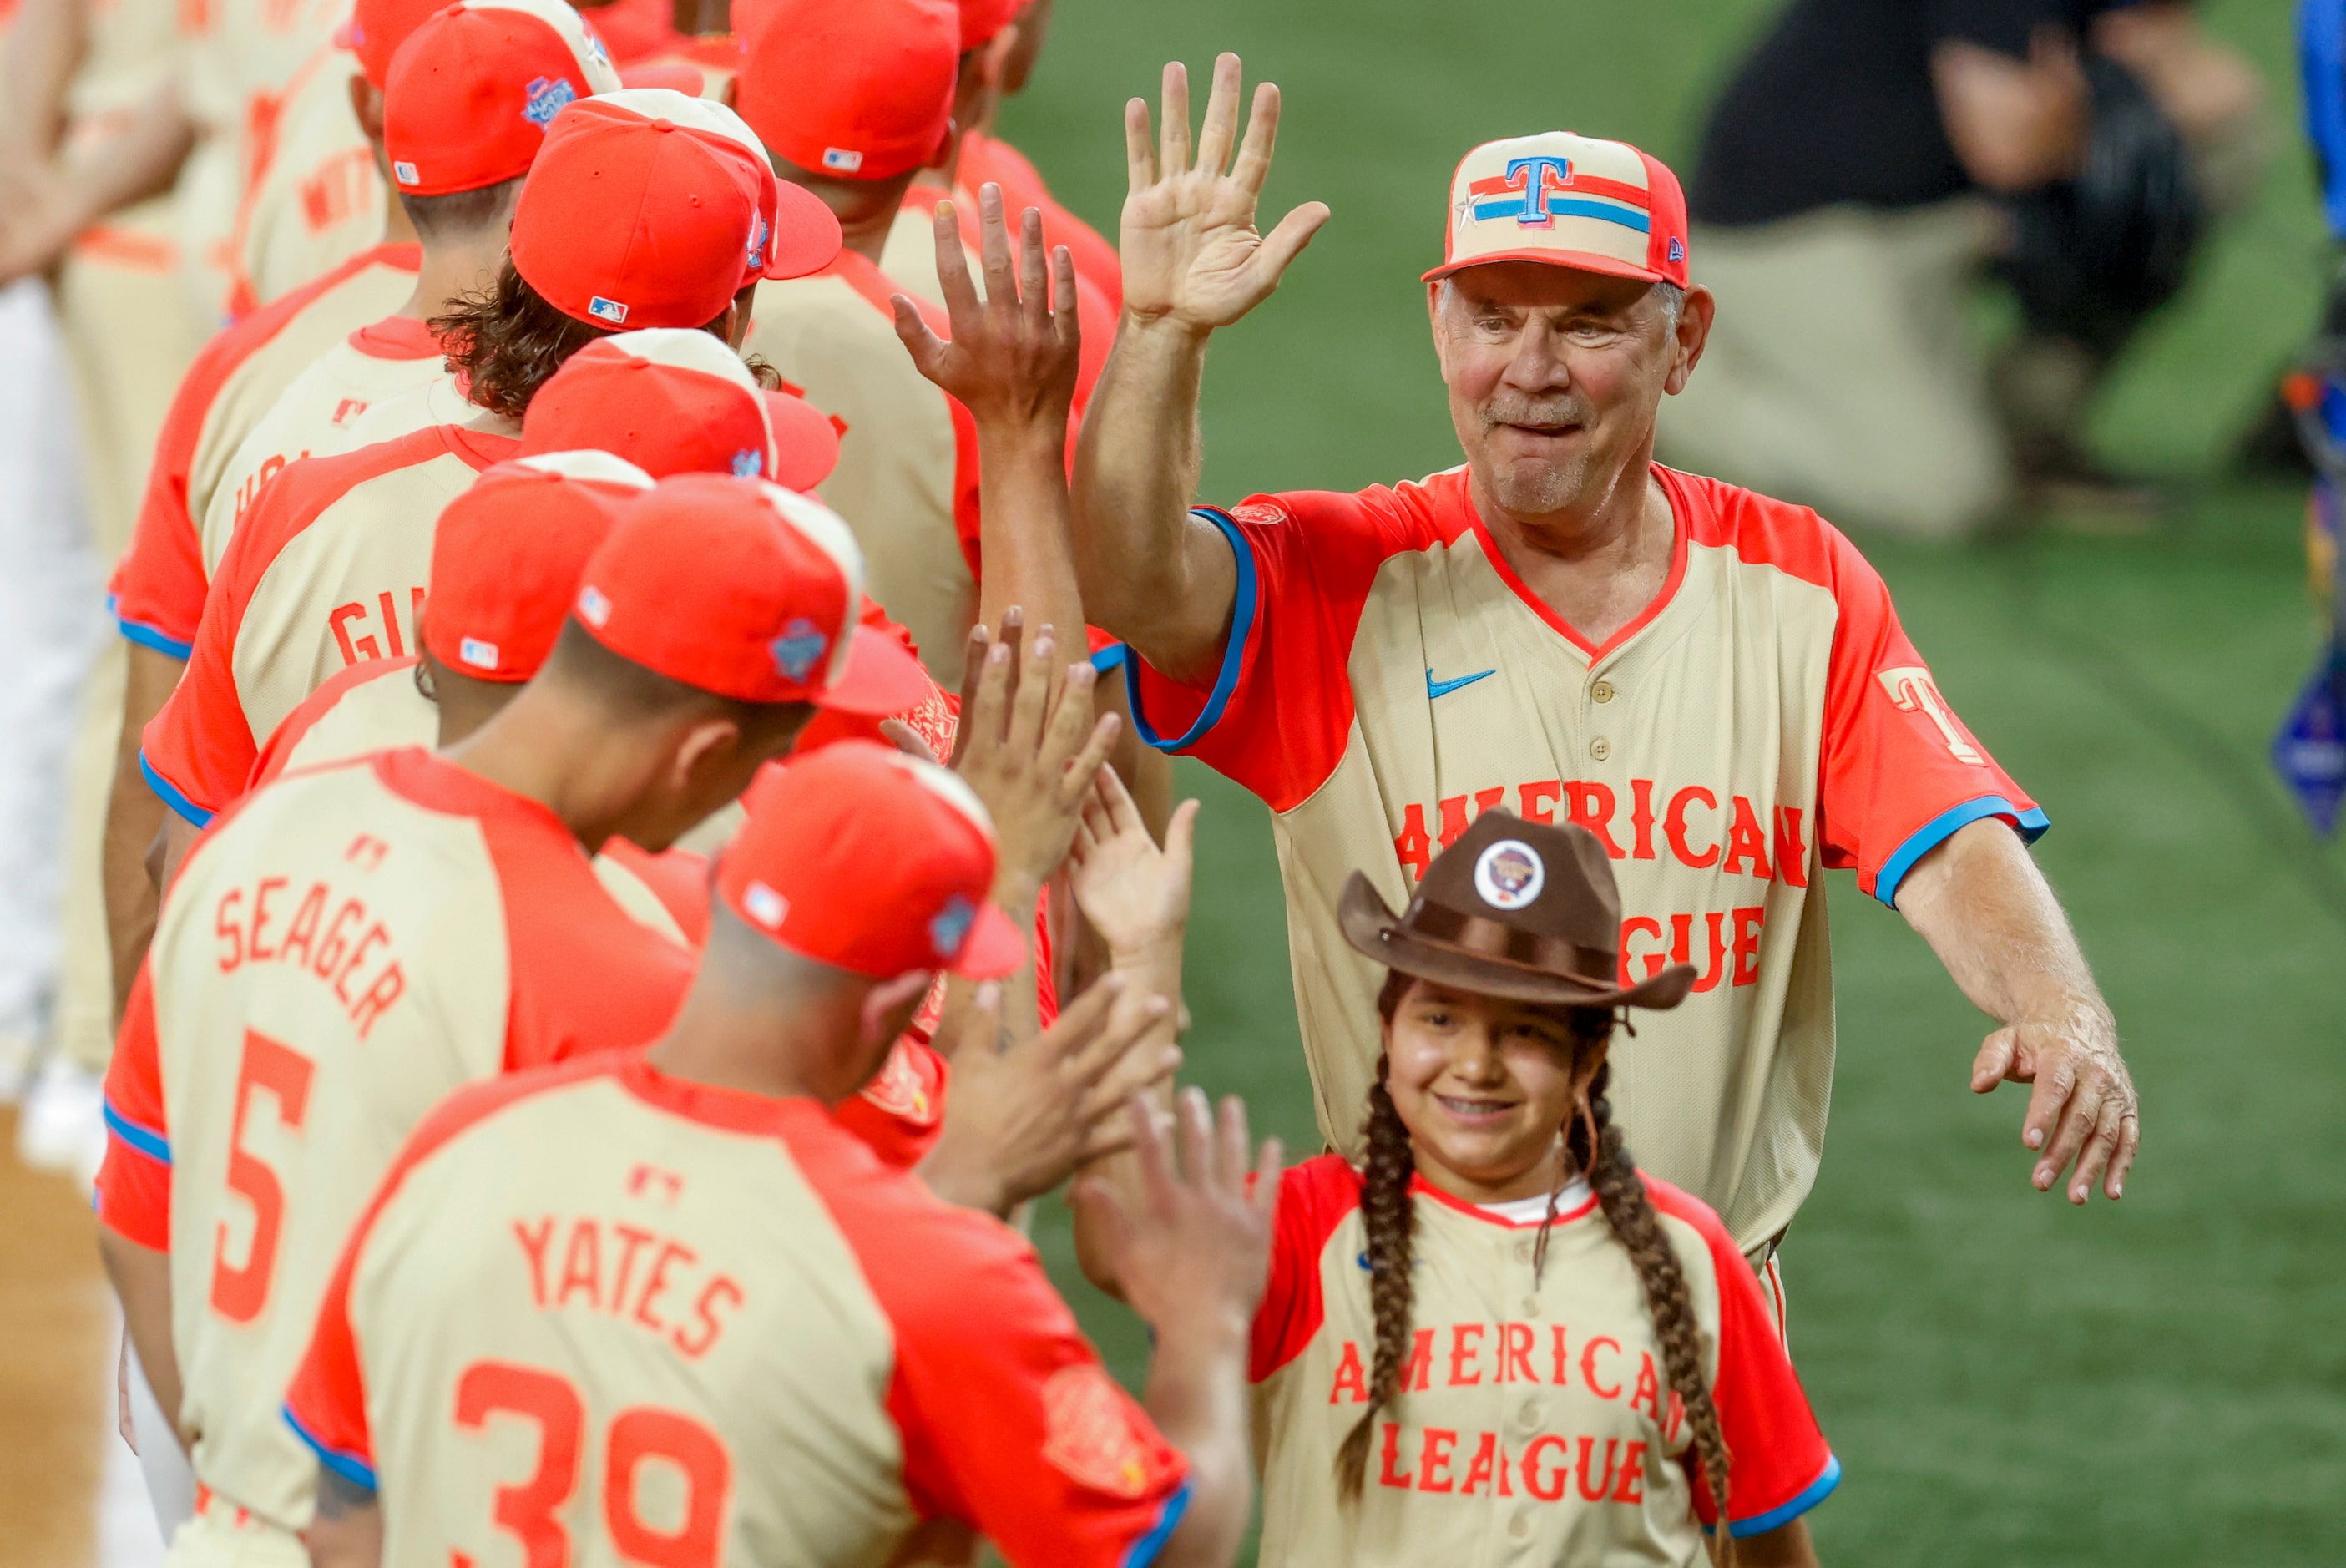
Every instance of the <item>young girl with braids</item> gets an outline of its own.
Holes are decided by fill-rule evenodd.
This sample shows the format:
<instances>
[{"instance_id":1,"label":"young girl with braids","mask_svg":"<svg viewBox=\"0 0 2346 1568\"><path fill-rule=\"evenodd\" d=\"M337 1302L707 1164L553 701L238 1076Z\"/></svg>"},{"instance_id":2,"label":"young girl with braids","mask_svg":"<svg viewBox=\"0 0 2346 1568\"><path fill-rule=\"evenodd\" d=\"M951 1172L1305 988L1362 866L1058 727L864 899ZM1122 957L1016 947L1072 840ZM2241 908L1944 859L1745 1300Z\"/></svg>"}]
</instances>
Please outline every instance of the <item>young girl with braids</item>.
<instances>
[{"instance_id":1,"label":"young girl with braids","mask_svg":"<svg viewBox=\"0 0 2346 1568\"><path fill-rule=\"evenodd\" d=\"M1347 940L1390 969L1380 1000L1384 1052L1367 1106L1363 1166L1327 1154L1282 1174L1270 1288L1251 1328L1266 1568L1380 1564L1814 1564L1803 1515L1840 1478L1765 1308L1755 1276L1709 1208L1635 1168L1612 1122L1606 1056L1621 1008L1676 1006L1693 979L1683 965L1629 986L1618 983L1618 900L1606 854L1593 834L1490 810L1434 860L1398 921L1362 876L1352 878L1341 908ZM1079 1203L1078 1249L1099 1257L1085 1228L1095 1207Z\"/></svg>"}]
</instances>

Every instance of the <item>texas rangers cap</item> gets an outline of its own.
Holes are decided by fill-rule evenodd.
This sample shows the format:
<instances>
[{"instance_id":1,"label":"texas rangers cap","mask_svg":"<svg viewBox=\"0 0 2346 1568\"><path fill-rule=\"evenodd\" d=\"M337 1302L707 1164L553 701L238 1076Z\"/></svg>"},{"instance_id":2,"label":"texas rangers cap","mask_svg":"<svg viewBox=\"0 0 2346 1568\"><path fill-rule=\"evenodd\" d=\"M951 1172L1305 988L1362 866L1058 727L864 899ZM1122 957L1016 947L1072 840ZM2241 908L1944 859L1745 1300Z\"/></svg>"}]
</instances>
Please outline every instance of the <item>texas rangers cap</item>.
<instances>
[{"instance_id":1,"label":"texas rangers cap","mask_svg":"<svg viewBox=\"0 0 2346 1568\"><path fill-rule=\"evenodd\" d=\"M657 478L695 472L770 479L791 490L811 489L828 476L838 457L841 438L832 422L798 397L762 389L736 352L711 333L694 328L647 330L597 340L573 354L535 395L523 420L522 454L594 447L617 454Z\"/></svg>"},{"instance_id":2,"label":"texas rangers cap","mask_svg":"<svg viewBox=\"0 0 2346 1568\"><path fill-rule=\"evenodd\" d=\"M616 524L624 503L653 488L652 476L606 452L550 453L493 466L444 508L435 527L423 632L424 645L444 667L472 678L502 683L525 682L541 667L565 622L586 562Z\"/></svg>"},{"instance_id":3,"label":"texas rangers cap","mask_svg":"<svg viewBox=\"0 0 2346 1568\"><path fill-rule=\"evenodd\" d=\"M1469 266L1499 261L1535 261L1617 276L1688 286L1687 206L1678 179L1666 165L1627 144L1552 132L1484 144L1466 154L1453 178L1443 264L1423 275L1429 283Z\"/></svg>"},{"instance_id":4,"label":"texas rangers cap","mask_svg":"<svg viewBox=\"0 0 2346 1568\"><path fill-rule=\"evenodd\" d=\"M575 616L592 636L619 656L693 688L754 704L799 702L863 714L897 714L919 700L931 684L915 658L895 643L859 626L864 574L862 555L843 521L817 500L765 482L705 473L668 477L634 504L587 565L574 602Z\"/></svg>"},{"instance_id":5,"label":"texas rangers cap","mask_svg":"<svg viewBox=\"0 0 2346 1568\"><path fill-rule=\"evenodd\" d=\"M385 86L383 139L395 189L423 198L482 188L526 175L556 114L575 100L619 88L620 78L599 43L565 0L462 0L426 18L396 51Z\"/></svg>"},{"instance_id":6,"label":"texas rangers cap","mask_svg":"<svg viewBox=\"0 0 2346 1568\"><path fill-rule=\"evenodd\" d=\"M949 135L961 41L961 17L951 0L769 0L757 7L746 32L746 59L736 94L741 114L777 156L807 171L851 180L883 180L925 166L942 151Z\"/></svg>"},{"instance_id":7,"label":"texas rangers cap","mask_svg":"<svg viewBox=\"0 0 2346 1568\"><path fill-rule=\"evenodd\" d=\"M876 742L854 740L762 769L745 799L746 820L719 859L718 889L729 911L780 946L821 962L874 979L939 970L985 980L1014 973L1025 963L1025 942L1010 918L989 900L998 855L994 831L984 805L957 774Z\"/></svg>"}]
</instances>

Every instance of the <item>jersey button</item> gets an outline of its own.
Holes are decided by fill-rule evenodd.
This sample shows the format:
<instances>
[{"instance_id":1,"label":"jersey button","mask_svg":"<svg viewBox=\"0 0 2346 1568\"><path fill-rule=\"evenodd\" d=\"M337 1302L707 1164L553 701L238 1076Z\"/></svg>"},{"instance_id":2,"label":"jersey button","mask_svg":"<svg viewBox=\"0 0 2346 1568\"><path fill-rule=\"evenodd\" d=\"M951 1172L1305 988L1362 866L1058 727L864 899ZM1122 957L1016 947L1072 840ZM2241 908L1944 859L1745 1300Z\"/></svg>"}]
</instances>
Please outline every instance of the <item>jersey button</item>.
<instances>
[{"instance_id":1,"label":"jersey button","mask_svg":"<svg viewBox=\"0 0 2346 1568\"><path fill-rule=\"evenodd\" d=\"M1528 1264L1533 1261L1535 1250L1535 1244L1528 1240L1519 1240L1515 1243L1514 1251L1516 1261Z\"/></svg>"},{"instance_id":2,"label":"jersey button","mask_svg":"<svg viewBox=\"0 0 2346 1568\"><path fill-rule=\"evenodd\" d=\"M1526 1296L1521 1305L1521 1315L1524 1320L1528 1321L1538 1318L1540 1303L1536 1296Z\"/></svg>"},{"instance_id":3,"label":"jersey button","mask_svg":"<svg viewBox=\"0 0 2346 1568\"><path fill-rule=\"evenodd\" d=\"M1589 754L1595 760L1602 762L1607 759L1611 754L1612 748L1608 739L1601 736L1592 740L1589 747Z\"/></svg>"},{"instance_id":4,"label":"jersey button","mask_svg":"<svg viewBox=\"0 0 2346 1568\"><path fill-rule=\"evenodd\" d=\"M1541 1405L1535 1400L1526 1400L1518 1411L1518 1420L1521 1430L1527 1433L1539 1431L1543 1411Z\"/></svg>"},{"instance_id":5,"label":"jersey button","mask_svg":"<svg viewBox=\"0 0 2346 1568\"><path fill-rule=\"evenodd\" d=\"M1600 678L1593 684L1590 693L1593 700L1600 704L1608 703L1616 694L1616 687L1607 680Z\"/></svg>"},{"instance_id":6,"label":"jersey button","mask_svg":"<svg viewBox=\"0 0 2346 1568\"><path fill-rule=\"evenodd\" d=\"M1518 1542L1528 1540L1532 1533L1532 1522L1527 1512L1518 1511L1510 1521L1507 1528L1510 1537Z\"/></svg>"}]
</instances>

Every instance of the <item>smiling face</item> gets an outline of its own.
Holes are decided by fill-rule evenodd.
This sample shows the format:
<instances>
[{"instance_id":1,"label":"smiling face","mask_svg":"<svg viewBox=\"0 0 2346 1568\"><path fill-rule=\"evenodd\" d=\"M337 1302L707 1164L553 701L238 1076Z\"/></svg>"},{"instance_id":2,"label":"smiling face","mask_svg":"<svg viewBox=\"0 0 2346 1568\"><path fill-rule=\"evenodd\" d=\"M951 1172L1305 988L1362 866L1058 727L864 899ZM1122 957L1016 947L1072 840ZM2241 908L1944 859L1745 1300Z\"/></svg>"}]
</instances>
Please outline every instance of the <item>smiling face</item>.
<instances>
[{"instance_id":1,"label":"smiling face","mask_svg":"<svg viewBox=\"0 0 2346 1568\"><path fill-rule=\"evenodd\" d=\"M1575 1035L1571 1010L1478 995L1416 979L1403 994L1384 1029L1388 1092L1411 1139L1420 1172L1433 1185L1470 1202L1489 1203L1542 1195L1556 1186L1562 1130L1576 1111L1606 1054L1604 1043L1584 1043Z\"/></svg>"},{"instance_id":2,"label":"smiling face","mask_svg":"<svg viewBox=\"0 0 2346 1568\"><path fill-rule=\"evenodd\" d=\"M1698 288L1675 314L1657 284L1543 263L1511 261L1468 267L1433 286L1432 304L1434 334L1456 433L1482 494L1513 517L1525 521L1592 515L1629 473L1643 479L1661 396L1682 388L1701 350L1711 314L1710 296Z\"/></svg>"}]
</instances>

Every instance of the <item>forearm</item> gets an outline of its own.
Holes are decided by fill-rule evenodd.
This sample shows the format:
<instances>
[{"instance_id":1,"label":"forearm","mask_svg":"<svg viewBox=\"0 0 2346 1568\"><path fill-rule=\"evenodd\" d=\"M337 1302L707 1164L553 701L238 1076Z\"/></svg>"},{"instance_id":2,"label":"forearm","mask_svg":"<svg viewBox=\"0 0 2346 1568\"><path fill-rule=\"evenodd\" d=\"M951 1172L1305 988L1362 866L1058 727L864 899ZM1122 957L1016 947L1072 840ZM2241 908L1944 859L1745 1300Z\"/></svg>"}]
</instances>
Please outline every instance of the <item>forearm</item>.
<instances>
[{"instance_id":1,"label":"forearm","mask_svg":"<svg viewBox=\"0 0 2346 1568\"><path fill-rule=\"evenodd\" d=\"M1094 392L1078 444L1073 504L1074 560L1080 590L1095 623L1127 641L1167 673L1186 678L1209 665L1228 620L1229 605L1211 603L1211 582L1199 582L1188 514L1202 460L1197 421L1207 337L1188 328L1127 316Z\"/></svg>"},{"instance_id":2,"label":"forearm","mask_svg":"<svg viewBox=\"0 0 2346 1568\"><path fill-rule=\"evenodd\" d=\"M979 617L984 625L998 626L1008 606L1021 606L1026 627L1053 626L1063 661L1084 656L1084 605L1077 585L1069 535L1069 501L1066 475L1065 420L979 419L981 540L984 565Z\"/></svg>"},{"instance_id":3,"label":"forearm","mask_svg":"<svg viewBox=\"0 0 2346 1568\"><path fill-rule=\"evenodd\" d=\"M381 1510L373 1493L322 1468L320 1472L316 1509L311 1526L303 1535L313 1568L379 1568L383 1557L383 1532Z\"/></svg>"},{"instance_id":4,"label":"forearm","mask_svg":"<svg viewBox=\"0 0 2346 1568\"><path fill-rule=\"evenodd\" d=\"M23 0L0 57L0 155L12 160L46 158L53 154L63 125L67 87L83 52L86 19L81 0Z\"/></svg>"},{"instance_id":5,"label":"forearm","mask_svg":"<svg viewBox=\"0 0 2346 1568\"><path fill-rule=\"evenodd\" d=\"M148 1385L163 1412L177 1431L181 1407L182 1389L171 1332L171 1291L168 1254L144 1247L102 1227L98 1234L100 1255L123 1309L126 1327Z\"/></svg>"},{"instance_id":6,"label":"forearm","mask_svg":"<svg viewBox=\"0 0 2346 1568\"><path fill-rule=\"evenodd\" d=\"M1969 824L1932 850L1910 871L1898 890L1898 910L1933 949L1966 997L2002 1024L2026 1019L2050 1020L2083 1011L2107 1018L2107 1011L2066 916L2025 845L2006 823L1990 818Z\"/></svg>"},{"instance_id":7,"label":"forearm","mask_svg":"<svg viewBox=\"0 0 2346 1568\"><path fill-rule=\"evenodd\" d=\"M101 142L76 158L68 170L76 214L84 225L98 221L112 212L169 188L194 140L194 127L184 108L178 83L175 78L118 134Z\"/></svg>"},{"instance_id":8,"label":"forearm","mask_svg":"<svg viewBox=\"0 0 2346 1568\"><path fill-rule=\"evenodd\" d=\"M162 894L168 892L187 856L200 835L201 830L174 810L166 809L163 814L162 855L156 884Z\"/></svg>"},{"instance_id":9,"label":"forearm","mask_svg":"<svg viewBox=\"0 0 2346 1568\"><path fill-rule=\"evenodd\" d=\"M1800 1518L1779 1528L1735 1541L1736 1568L1817 1568L1818 1562L1805 1518ZM1713 1562L1718 1561L1717 1537L1713 1535L1708 1542Z\"/></svg>"},{"instance_id":10,"label":"forearm","mask_svg":"<svg viewBox=\"0 0 2346 1568\"><path fill-rule=\"evenodd\" d=\"M1160 1562L1169 1568L1223 1568L1233 1561L1243 1539L1251 1504L1252 1470L1249 1452L1246 1366L1247 1324L1235 1322L1151 1324L1158 1337L1143 1401L1157 1427L1189 1462L1191 1493L1188 1508Z\"/></svg>"},{"instance_id":11,"label":"forearm","mask_svg":"<svg viewBox=\"0 0 2346 1568\"><path fill-rule=\"evenodd\" d=\"M114 980L115 1015L119 1017L138 967L151 941L159 902L158 885L148 864L168 809L148 784L138 763L144 727L166 704L185 665L165 654L133 643L128 649L124 711L108 797L102 851L102 884Z\"/></svg>"}]
</instances>

